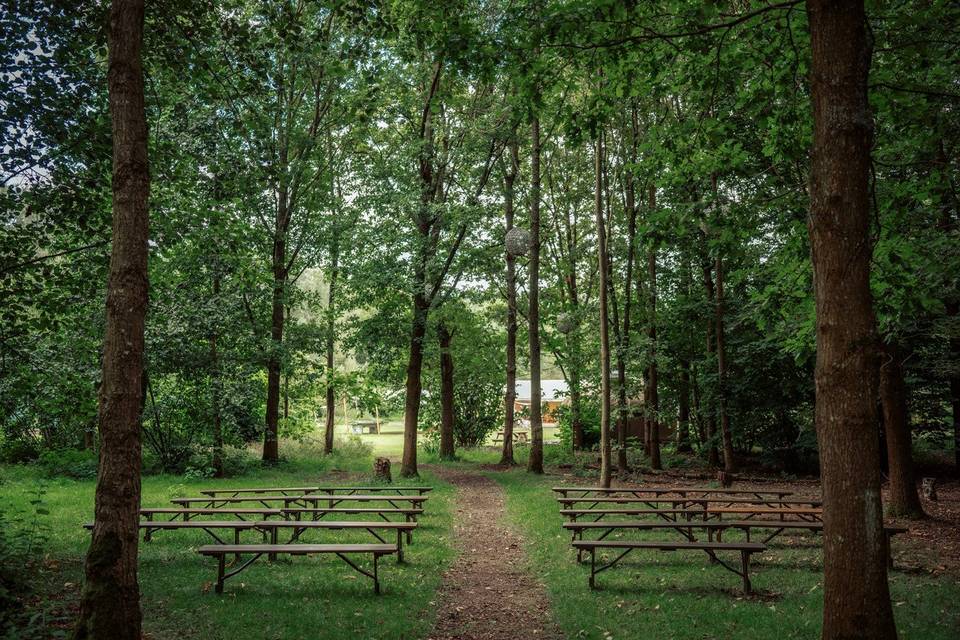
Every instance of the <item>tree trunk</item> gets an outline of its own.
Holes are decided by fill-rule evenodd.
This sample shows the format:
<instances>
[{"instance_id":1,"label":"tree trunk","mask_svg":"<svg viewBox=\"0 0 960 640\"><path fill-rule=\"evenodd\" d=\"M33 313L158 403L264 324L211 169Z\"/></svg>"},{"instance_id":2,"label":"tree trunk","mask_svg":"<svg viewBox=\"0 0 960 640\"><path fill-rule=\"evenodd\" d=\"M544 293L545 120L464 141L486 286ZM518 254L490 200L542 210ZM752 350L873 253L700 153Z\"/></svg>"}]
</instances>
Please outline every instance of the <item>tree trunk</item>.
<instances>
[{"instance_id":1,"label":"tree trunk","mask_svg":"<svg viewBox=\"0 0 960 640\"><path fill-rule=\"evenodd\" d=\"M659 410L657 348L657 259L655 244L648 251L649 306L648 329L648 335L650 343L649 384L648 404L647 408L649 440L649 452L651 468L655 470L662 469L659 435ZM651 183L648 194L650 213L656 211L656 187Z\"/></svg>"},{"instance_id":2,"label":"tree trunk","mask_svg":"<svg viewBox=\"0 0 960 640\"><path fill-rule=\"evenodd\" d=\"M422 371L424 339L425 338L429 304L423 294L418 292L414 296L414 307L410 338L409 358L406 373L404 427L404 442L401 472L402 477L418 477L417 462L417 432L422 388L421 375Z\"/></svg>"},{"instance_id":3,"label":"tree trunk","mask_svg":"<svg viewBox=\"0 0 960 640\"><path fill-rule=\"evenodd\" d=\"M510 251L505 251L506 269L507 307L506 375L505 410L502 450L500 465L514 465L513 436L515 417L516 385L517 366L516 361L517 323L517 302L516 259ZM506 231L509 232L514 226L514 187L519 169L519 144L514 138L510 144L510 168L504 172L504 211Z\"/></svg>"},{"instance_id":4,"label":"tree trunk","mask_svg":"<svg viewBox=\"0 0 960 640\"><path fill-rule=\"evenodd\" d=\"M889 493L887 506L890 515L914 518L925 517L917 488L912 456L912 446L907 397L907 389L903 368L905 357L897 344L891 342L884 350L880 371L880 394L889 473Z\"/></svg>"},{"instance_id":5,"label":"tree trunk","mask_svg":"<svg viewBox=\"0 0 960 640\"><path fill-rule=\"evenodd\" d=\"M440 455L442 459L451 460L455 459L454 434L454 393L453 360L451 352L451 333L442 321L437 328L440 350L440 376L441 390L440 394L441 412L440 441Z\"/></svg>"},{"instance_id":6,"label":"tree trunk","mask_svg":"<svg viewBox=\"0 0 960 640\"><path fill-rule=\"evenodd\" d=\"M678 392L678 405L679 403L677 430L677 451L685 453L692 451L690 440L690 362L684 359L679 360L680 376Z\"/></svg>"},{"instance_id":7,"label":"tree trunk","mask_svg":"<svg viewBox=\"0 0 960 640\"><path fill-rule=\"evenodd\" d=\"M324 441L324 453L329 454L333 452L334 444L335 420L335 398L334 373L336 306L336 289L339 272L338 266L339 256L339 242L334 240L331 258L331 267L330 280L328 288L326 335L326 382L325 395L326 407Z\"/></svg>"},{"instance_id":8,"label":"tree trunk","mask_svg":"<svg viewBox=\"0 0 960 640\"><path fill-rule=\"evenodd\" d=\"M715 307L716 329L716 348L719 386L718 405L720 416L720 428L723 452L724 471L729 474L737 472L729 416L727 408L727 396L728 390L725 337L724 306L724 271L722 258L718 256L715 261L716 281L716 303Z\"/></svg>"},{"instance_id":9,"label":"tree trunk","mask_svg":"<svg viewBox=\"0 0 960 640\"><path fill-rule=\"evenodd\" d=\"M625 475L629 472L627 453L627 431L630 414L627 395L626 367L630 341L631 319L631 296L636 248L636 218L637 212L633 169L626 169L624 196L625 207L628 218L628 230L622 328L619 332L617 350L618 419L617 424L617 461L618 473ZM631 147L630 162L636 163L637 127L637 111L634 105L631 109L631 127L630 132Z\"/></svg>"},{"instance_id":10,"label":"tree trunk","mask_svg":"<svg viewBox=\"0 0 960 640\"><path fill-rule=\"evenodd\" d=\"M286 264L286 235L289 224L288 195L285 187L281 187L278 194L277 215L272 252L273 282L270 349L267 362L267 394L264 443L262 459L265 464L275 464L279 461L278 448L278 425L280 400L281 358L285 317L285 303L287 279ZM286 156L282 150L281 157ZM281 165L286 163L281 159Z\"/></svg>"},{"instance_id":11,"label":"tree trunk","mask_svg":"<svg viewBox=\"0 0 960 640\"><path fill-rule=\"evenodd\" d=\"M113 215L112 246L107 297L102 379L99 401L100 452L95 499L95 522L85 562L85 578L78 617L72 636L78 640L141 640L141 617L137 571L140 495L142 385L145 319L148 297L148 203L150 184L147 147L148 135L145 113L141 54L144 12L143 0L116 0L111 4L108 43L108 92L112 126L113 152L112 161Z\"/></svg>"},{"instance_id":12,"label":"tree trunk","mask_svg":"<svg viewBox=\"0 0 960 640\"><path fill-rule=\"evenodd\" d=\"M709 406L706 423L708 454L708 465L715 467L719 467L719 454L716 441L717 431L716 412ZM703 269L703 279L708 305L712 308L715 304L715 296L713 280L709 260L705 258ZM710 318L707 323L706 340L706 350L709 357L715 355L714 335L715 327L715 318Z\"/></svg>"},{"instance_id":13,"label":"tree trunk","mask_svg":"<svg viewBox=\"0 0 960 640\"><path fill-rule=\"evenodd\" d=\"M960 373L954 373L950 378L949 387L954 439L955 467L960 471ZM960 337L954 337L949 340L950 358L953 363L960 362ZM960 304L950 303L945 305L948 317L957 318L960 314Z\"/></svg>"},{"instance_id":14,"label":"tree trunk","mask_svg":"<svg viewBox=\"0 0 960 640\"><path fill-rule=\"evenodd\" d=\"M223 392L217 343L218 339L218 332L215 326L209 340L210 348L211 405L213 424L213 447L212 466L214 470L214 477L224 477L223 454L224 443L221 410L221 399ZM214 300L219 303L221 281L219 273L214 273L212 288ZM219 264L214 268L219 269Z\"/></svg>"},{"instance_id":15,"label":"tree trunk","mask_svg":"<svg viewBox=\"0 0 960 640\"><path fill-rule=\"evenodd\" d=\"M878 377L877 340L870 287L870 260L871 256L869 180L872 121L866 92L871 55L863 0L807 0L812 54L811 85L814 125L814 141L811 166L809 227L815 291L817 352L815 375L816 399L815 418L820 456L824 515L824 602L822 636L825 640L896 639L887 578L886 549L880 496L879 445L876 429Z\"/></svg>"},{"instance_id":16,"label":"tree trunk","mask_svg":"<svg viewBox=\"0 0 960 640\"><path fill-rule=\"evenodd\" d=\"M596 224L598 241L599 305L601 380L601 421L600 428L601 460L600 483L602 487L610 487L611 481L610 412L611 414L609 336L607 299L608 295L608 261L603 207L602 188L603 149L602 138L598 138L595 144L595 202Z\"/></svg>"},{"instance_id":17,"label":"tree trunk","mask_svg":"<svg viewBox=\"0 0 960 640\"><path fill-rule=\"evenodd\" d=\"M528 471L539 474L543 474L543 437L541 395L541 349L539 331L539 268L540 246L540 204L541 178L540 160L541 150L539 117L534 116L531 128L531 181L530 196L531 202L530 225L530 244L528 297L529 301L528 320L531 401L530 410L531 445L528 463Z\"/></svg>"},{"instance_id":18,"label":"tree trunk","mask_svg":"<svg viewBox=\"0 0 960 640\"><path fill-rule=\"evenodd\" d=\"M698 448L702 456L703 451L707 444L708 436L705 432L703 413L701 406L700 393L700 388L697 371L695 367L691 367L691 373L690 377L691 383L691 392L693 407L693 413L698 441Z\"/></svg>"}]
</instances>

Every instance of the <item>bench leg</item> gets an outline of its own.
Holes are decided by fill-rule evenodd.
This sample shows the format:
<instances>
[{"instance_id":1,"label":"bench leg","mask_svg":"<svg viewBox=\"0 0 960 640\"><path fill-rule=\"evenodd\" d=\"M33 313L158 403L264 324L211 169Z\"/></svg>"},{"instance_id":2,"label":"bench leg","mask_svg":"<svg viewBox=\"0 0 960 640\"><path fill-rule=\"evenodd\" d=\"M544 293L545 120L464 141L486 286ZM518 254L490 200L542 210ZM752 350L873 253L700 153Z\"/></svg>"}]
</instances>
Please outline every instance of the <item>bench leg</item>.
<instances>
[{"instance_id":1,"label":"bench leg","mask_svg":"<svg viewBox=\"0 0 960 640\"><path fill-rule=\"evenodd\" d=\"M407 541L408 545L412 543L412 530L408 530L406 533ZM415 522L415 518L413 518L412 514L406 514L406 522Z\"/></svg>"},{"instance_id":2,"label":"bench leg","mask_svg":"<svg viewBox=\"0 0 960 640\"><path fill-rule=\"evenodd\" d=\"M146 528L144 532L144 542L149 542L151 539L151 528ZM148 522L153 521L152 514L146 514L145 517Z\"/></svg>"},{"instance_id":3,"label":"bench leg","mask_svg":"<svg viewBox=\"0 0 960 640\"><path fill-rule=\"evenodd\" d=\"M591 589L595 589L595 548L591 548L591 573L589 581L589 585Z\"/></svg>"},{"instance_id":4,"label":"bench leg","mask_svg":"<svg viewBox=\"0 0 960 640\"><path fill-rule=\"evenodd\" d=\"M270 540L270 544L274 545L278 545L278 534L279 528L275 527L271 529ZM277 555L272 553L268 555L268 561L272 562L277 560Z\"/></svg>"},{"instance_id":5,"label":"bench leg","mask_svg":"<svg viewBox=\"0 0 960 640\"><path fill-rule=\"evenodd\" d=\"M218 594L222 594L224 589L225 571L225 554L220 554L218 557L218 576L215 591Z\"/></svg>"},{"instance_id":6,"label":"bench leg","mask_svg":"<svg viewBox=\"0 0 960 640\"><path fill-rule=\"evenodd\" d=\"M744 592L746 594L752 594L752 588L749 576L750 556L750 552L745 551L741 551L742 563L742 573Z\"/></svg>"},{"instance_id":7,"label":"bench leg","mask_svg":"<svg viewBox=\"0 0 960 640\"><path fill-rule=\"evenodd\" d=\"M375 553L373 556L373 568L374 590L376 595L380 595L381 591L380 586L378 575L378 561L379 555Z\"/></svg>"},{"instance_id":8,"label":"bench leg","mask_svg":"<svg viewBox=\"0 0 960 640\"><path fill-rule=\"evenodd\" d=\"M398 529L397 532L397 548L398 546L397 562L398 564L403 563L403 541L404 535L402 530Z\"/></svg>"},{"instance_id":9,"label":"bench leg","mask_svg":"<svg viewBox=\"0 0 960 640\"><path fill-rule=\"evenodd\" d=\"M240 529L234 529L234 534L235 544L238 545L240 544ZM234 562L238 564L241 560L240 554L235 554Z\"/></svg>"}]
</instances>

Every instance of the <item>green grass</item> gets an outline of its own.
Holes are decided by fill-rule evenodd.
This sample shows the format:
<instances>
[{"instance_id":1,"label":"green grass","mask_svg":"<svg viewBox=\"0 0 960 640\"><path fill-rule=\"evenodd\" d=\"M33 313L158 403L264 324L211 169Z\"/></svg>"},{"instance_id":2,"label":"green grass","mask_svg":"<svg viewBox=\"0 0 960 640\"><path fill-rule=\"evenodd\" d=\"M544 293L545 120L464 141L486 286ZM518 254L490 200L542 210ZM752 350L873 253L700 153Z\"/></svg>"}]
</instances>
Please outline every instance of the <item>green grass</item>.
<instances>
[{"instance_id":1,"label":"green grass","mask_svg":"<svg viewBox=\"0 0 960 640\"><path fill-rule=\"evenodd\" d=\"M381 563L382 596L373 596L372 582L332 556L286 558L270 564L262 559L226 583L222 597L204 589L216 580L216 560L199 557L195 548L212 541L201 531L158 532L151 543L141 543L139 576L145 632L156 640L168 638L238 639L367 637L372 638L415 638L424 636L432 626L435 594L442 574L455 555L450 543L453 487L426 472L418 483L434 485L412 545L405 547L405 565L397 565L393 558ZM78 597L83 558L90 536L80 525L92 519L94 482L42 478L34 468L0 466L0 502L8 516L32 511L38 487L43 487L42 506L51 514L40 518L47 538L39 592L55 601L70 603ZM274 469L260 469L244 477L219 480L188 480L167 475L143 478L143 506L167 506L171 497L197 495L200 488L217 487L291 486L326 482L344 483L343 475L328 476L328 465L317 459L313 466L306 457ZM316 531L305 534L303 542L376 542L364 531L344 532ZM260 542L259 536L248 531L243 541ZM69 624L69 615L58 623Z\"/></svg>"},{"instance_id":2,"label":"green grass","mask_svg":"<svg viewBox=\"0 0 960 640\"><path fill-rule=\"evenodd\" d=\"M488 473L507 491L507 519L525 535L530 565L546 586L555 619L568 638L633 638L682 639L733 638L740 640L769 640L773 638L819 639L822 607L822 560L819 537L810 535L775 538L767 552L756 555L751 577L760 597L742 598L740 578L718 566L711 566L703 552L633 552L615 567L596 576L599 589L593 592L588 588L589 565L578 565L550 487L558 483L556 477L535 477L519 471ZM952 578L933 578L894 571L889 577L898 629L902 639L954 640L960 632L960 584ZM634 532L625 535L653 539L672 534L663 531L641 537ZM724 539L737 540L732 534Z\"/></svg>"}]
</instances>

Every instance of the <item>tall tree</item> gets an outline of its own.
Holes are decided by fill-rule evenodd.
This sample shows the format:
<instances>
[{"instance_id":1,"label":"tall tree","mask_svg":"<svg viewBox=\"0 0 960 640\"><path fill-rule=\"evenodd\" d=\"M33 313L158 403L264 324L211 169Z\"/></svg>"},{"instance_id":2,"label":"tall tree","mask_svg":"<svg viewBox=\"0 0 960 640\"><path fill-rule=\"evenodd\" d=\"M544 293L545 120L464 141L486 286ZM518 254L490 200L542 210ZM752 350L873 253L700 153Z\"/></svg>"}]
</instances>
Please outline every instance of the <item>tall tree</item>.
<instances>
[{"instance_id":1,"label":"tall tree","mask_svg":"<svg viewBox=\"0 0 960 640\"><path fill-rule=\"evenodd\" d=\"M824 519L824 603L822 636L824 640L887 639L896 637L889 592L880 493L876 398L878 382L877 340L870 285L870 207L869 186L872 122L866 89L871 55L863 0L807 0L812 55L811 80L814 132L810 185L809 233L814 277L817 351L815 376L816 394L815 420L820 453Z\"/></svg>"},{"instance_id":2,"label":"tall tree","mask_svg":"<svg viewBox=\"0 0 960 640\"><path fill-rule=\"evenodd\" d=\"M530 388L531 399L530 410L531 446L528 461L528 471L539 474L543 474L543 433L542 410L541 368L540 313L539 288L541 234L540 229L541 215L540 211L541 189L541 139L539 114L534 114L531 124L531 172L530 195L530 246L528 270L529 275L528 292L528 321Z\"/></svg>"},{"instance_id":3,"label":"tall tree","mask_svg":"<svg viewBox=\"0 0 960 640\"><path fill-rule=\"evenodd\" d=\"M884 345L880 367L880 395L889 471L889 485L888 512L893 515L919 518L925 516L917 488L912 457L912 442L908 408L907 387L905 379L904 364L906 359L901 347L895 341Z\"/></svg>"},{"instance_id":4,"label":"tall tree","mask_svg":"<svg viewBox=\"0 0 960 640\"><path fill-rule=\"evenodd\" d=\"M659 435L660 426L659 421L660 404L659 399L659 385L657 319L657 249L655 239L648 250L647 270L649 298L648 319L649 359L647 381L647 426L649 445L650 464L652 469L657 470L662 469ZM648 196L649 212L651 216L656 212L657 206L655 185L650 184Z\"/></svg>"},{"instance_id":5,"label":"tall tree","mask_svg":"<svg viewBox=\"0 0 960 640\"><path fill-rule=\"evenodd\" d=\"M72 636L77 640L141 640L141 622L137 571L140 495L142 385L145 320L148 296L147 245L149 226L148 205L150 182L147 148L148 134L144 103L142 52L144 9L143 0L116 0L111 4L108 43L108 88L113 140L113 224L99 408L100 454L95 500L95 522L85 562L85 578L78 619Z\"/></svg>"},{"instance_id":6,"label":"tall tree","mask_svg":"<svg viewBox=\"0 0 960 640\"><path fill-rule=\"evenodd\" d=\"M437 332L440 354L440 381L441 385L440 396L441 412L440 429L440 458L448 460L455 459L454 436L454 367L451 349L452 334L445 322L441 320L437 326Z\"/></svg>"},{"instance_id":7,"label":"tall tree","mask_svg":"<svg viewBox=\"0 0 960 640\"><path fill-rule=\"evenodd\" d=\"M502 451L500 463L506 465L515 465L513 447L513 433L515 417L516 382L517 370L516 357L517 335L517 292L516 259L512 252L505 250L507 311L506 324L506 384L504 402L505 407ZM520 163L519 154L519 146L514 128L509 145L509 158L503 171L504 217L506 233L514 229L514 215L515 183L518 176Z\"/></svg>"},{"instance_id":8,"label":"tall tree","mask_svg":"<svg viewBox=\"0 0 960 640\"><path fill-rule=\"evenodd\" d=\"M606 232L604 218L603 189L603 137L599 134L594 144L595 152L595 210L598 245L599 299L600 367L601 385L601 404L600 437L601 460L600 483L602 487L609 487L611 483L611 454L610 431L611 405L610 384L611 380L608 308L608 276L609 278Z\"/></svg>"}]
</instances>

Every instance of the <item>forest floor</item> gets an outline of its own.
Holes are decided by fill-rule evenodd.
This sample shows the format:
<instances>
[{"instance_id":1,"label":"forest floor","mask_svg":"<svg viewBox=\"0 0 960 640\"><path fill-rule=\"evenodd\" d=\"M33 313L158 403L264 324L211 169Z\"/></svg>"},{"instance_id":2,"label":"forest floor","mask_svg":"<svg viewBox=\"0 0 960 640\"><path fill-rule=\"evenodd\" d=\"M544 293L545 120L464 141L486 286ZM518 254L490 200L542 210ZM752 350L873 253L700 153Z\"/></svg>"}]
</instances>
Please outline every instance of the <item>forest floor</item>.
<instances>
[{"instance_id":1,"label":"forest floor","mask_svg":"<svg viewBox=\"0 0 960 640\"><path fill-rule=\"evenodd\" d=\"M739 640L812 639L820 637L823 568L822 539L814 534L782 535L755 557L753 578L756 595L744 597L737 577L693 552L633 554L598 578L598 590L588 589L589 568L576 562L551 486L597 483L588 457L572 466L551 447L546 475L531 475L524 468L527 447L519 447L517 468L495 466L500 454L492 448L462 451L458 462L437 464L435 456L424 451L421 482L435 486L404 564L383 563L384 595L372 597L369 583L330 558L299 558L256 564L229 583L222 597L208 592L215 568L196 554L196 546L208 543L204 533L192 531L165 532L139 548L145 639L225 640L363 637L394 640L417 638L467 640L652 637L676 640L735 637ZM32 592L21 601L30 624L16 638L49 638L67 635L76 613L88 534L81 526L92 514L94 481L45 477L37 467L0 466L0 533L43 549ZM894 538L890 590L901 640L956 640L960 632L960 483L941 475L938 502L923 501L930 519L898 522L910 531ZM372 462L369 455L326 457L284 442L289 460L277 468L253 468L240 477L220 480L152 475L143 479L143 505L158 506L206 487L298 486L303 483L366 482ZM636 484L717 486L709 472L686 460L667 457L671 470L631 477ZM817 480L757 473L738 481L736 487L785 488L805 497L820 494ZM352 534L332 532L315 536L326 541L350 541ZM663 532L626 534L653 540Z\"/></svg>"},{"instance_id":2,"label":"forest floor","mask_svg":"<svg viewBox=\"0 0 960 640\"><path fill-rule=\"evenodd\" d=\"M496 482L476 471L437 467L433 469L440 477L456 487L454 530L454 544L460 554L444 575L437 600L438 604L437 620L429 640L508 640L519 638L551 640L563 637L551 618L549 603L545 590L530 571L525 556L523 540L519 533L505 522L504 492Z\"/></svg>"}]
</instances>

